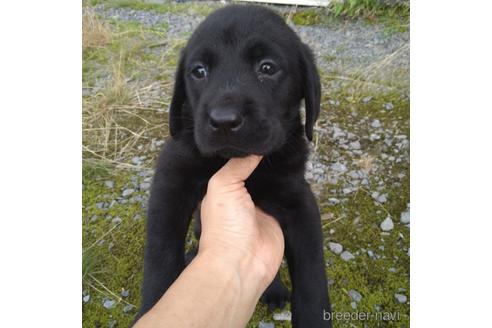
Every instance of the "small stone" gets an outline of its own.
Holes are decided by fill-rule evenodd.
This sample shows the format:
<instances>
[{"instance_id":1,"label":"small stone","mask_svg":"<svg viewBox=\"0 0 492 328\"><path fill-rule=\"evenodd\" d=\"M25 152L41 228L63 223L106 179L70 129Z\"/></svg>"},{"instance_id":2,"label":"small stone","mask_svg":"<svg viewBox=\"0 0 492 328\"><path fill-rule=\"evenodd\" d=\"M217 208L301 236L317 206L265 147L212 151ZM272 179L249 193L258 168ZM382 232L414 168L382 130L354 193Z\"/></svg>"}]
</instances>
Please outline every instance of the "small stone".
<instances>
[{"instance_id":1,"label":"small stone","mask_svg":"<svg viewBox=\"0 0 492 328\"><path fill-rule=\"evenodd\" d=\"M273 319L277 321L291 321L292 315L292 314L290 311L286 310L279 313L274 313L273 315Z\"/></svg>"},{"instance_id":2,"label":"small stone","mask_svg":"<svg viewBox=\"0 0 492 328\"><path fill-rule=\"evenodd\" d=\"M346 136L345 132L339 128L335 126L334 128L333 137L335 139L341 138Z\"/></svg>"},{"instance_id":3,"label":"small stone","mask_svg":"<svg viewBox=\"0 0 492 328\"><path fill-rule=\"evenodd\" d=\"M349 261L354 259L356 257L353 254L348 251L343 251L340 256L344 261Z\"/></svg>"},{"instance_id":4,"label":"small stone","mask_svg":"<svg viewBox=\"0 0 492 328\"><path fill-rule=\"evenodd\" d=\"M384 231L390 231L394 228L394 224L390 216L387 216L385 220L382 223L381 221L380 228Z\"/></svg>"},{"instance_id":5,"label":"small stone","mask_svg":"<svg viewBox=\"0 0 492 328\"><path fill-rule=\"evenodd\" d=\"M258 327L261 328L275 328L275 327L274 323L268 322L260 321Z\"/></svg>"},{"instance_id":6,"label":"small stone","mask_svg":"<svg viewBox=\"0 0 492 328\"><path fill-rule=\"evenodd\" d=\"M125 189L122 193L122 196L125 197L127 197L131 195L134 191L134 189L128 188L129 189Z\"/></svg>"},{"instance_id":7,"label":"small stone","mask_svg":"<svg viewBox=\"0 0 492 328\"><path fill-rule=\"evenodd\" d=\"M110 309L114 307L116 303L117 302L111 299L104 299L103 302L103 307L107 309Z\"/></svg>"},{"instance_id":8,"label":"small stone","mask_svg":"<svg viewBox=\"0 0 492 328\"><path fill-rule=\"evenodd\" d=\"M368 250L367 253L370 258L374 258L374 252L372 250Z\"/></svg>"},{"instance_id":9,"label":"small stone","mask_svg":"<svg viewBox=\"0 0 492 328\"><path fill-rule=\"evenodd\" d=\"M353 289L352 289L348 291L348 294L352 300L358 303L361 301L362 297L362 295L357 291Z\"/></svg>"},{"instance_id":10,"label":"small stone","mask_svg":"<svg viewBox=\"0 0 492 328\"><path fill-rule=\"evenodd\" d=\"M151 183L149 182L142 182L140 185L140 189L141 191L145 191L149 189L151 187Z\"/></svg>"},{"instance_id":11,"label":"small stone","mask_svg":"<svg viewBox=\"0 0 492 328\"><path fill-rule=\"evenodd\" d=\"M134 309L134 306L130 304L128 304L124 306L123 311L125 313L127 313Z\"/></svg>"},{"instance_id":12,"label":"small stone","mask_svg":"<svg viewBox=\"0 0 492 328\"><path fill-rule=\"evenodd\" d=\"M349 148L358 150L359 149L361 148L360 142L359 141L356 141L349 143Z\"/></svg>"},{"instance_id":13,"label":"small stone","mask_svg":"<svg viewBox=\"0 0 492 328\"><path fill-rule=\"evenodd\" d=\"M121 296L126 298L127 297L129 296L129 290L124 290L121 292Z\"/></svg>"},{"instance_id":14,"label":"small stone","mask_svg":"<svg viewBox=\"0 0 492 328\"><path fill-rule=\"evenodd\" d=\"M108 323L108 328L114 328L116 327L117 321L115 320L110 320Z\"/></svg>"},{"instance_id":15,"label":"small stone","mask_svg":"<svg viewBox=\"0 0 492 328\"><path fill-rule=\"evenodd\" d=\"M351 301L351 307L354 309L358 308L357 307L357 303L353 301L352 303Z\"/></svg>"},{"instance_id":16,"label":"small stone","mask_svg":"<svg viewBox=\"0 0 492 328\"><path fill-rule=\"evenodd\" d=\"M385 103L383 107L387 110L392 110L394 107L392 103L390 101L389 103Z\"/></svg>"},{"instance_id":17,"label":"small stone","mask_svg":"<svg viewBox=\"0 0 492 328\"><path fill-rule=\"evenodd\" d=\"M374 133L372 133L369 138L371 141L375 141L380 139L380 136L378 134Z\"/></svg>"},{"instance_id":18,"label":"small stone","mask_svg":"<svg viewBox=\"0 0 492 328\"><path fill-rule=\"evenodd\" d=\"M330 205L336 205L340 203L340 200L336 198L329 198L328 201Z\"/></svg>"},{"instance_id":19,"label":"small stone","mask_svg":"<svg viewBox=\"0 0 492 328\"><path fill-rule=\"evenodd\" d=\"M347 167L343 164L339 162L335 163L331 165L331 169L338 172L343 172L347 171Z\"/></svg>"},{"instance_id":20,"label":"small stone","mask_svg":"<svg viewBox=\"0 0 492 328\"><path fill-rule=\"evenodd\" d=\"M407 297L405 295L396 293L394 296L397 302L401 304L407 302Z\"/></svg>"},{"instance_id":21,"label":"small stone","mask_svg":"<svg viewBox=\"0 0 492 328\"><path fill-rule=\"evenodd\" d=\"M97 220L97 215L93 215L90 220L90 222L96 222Z\"/></svg>"},{"instance_id":22,"label":"small stone","mask_svg":"<svg viewBox=\"0 0 492 328\"><path fill-rule=\"evenodd\" d=\"M328 245L331 251L336 254L338 255L342 253L343 251L343 246L341 244L332 242L329 242Z\"/></svg>"},{"instance_id":23,"label":"small stone","mask_svg":"<svg viewBox=\"0 0 492 328\"><path fill-rule=\"evenodd\" d=\"M362 101L364 104L365 104L369 103L372 99L373 97L371 96L367 96L363 98Z\"/></svg>"},{"instance_id":24,"label":"small stone","mask_svg":"<svg viewBox=\"0 0 492 328\"><path fill-rule=\"evenodd\" d=\"M112 219L112 223L116 225L121 223L122 221L123 220L119 217L116 217Z\"/></svg>"},{"instance_id":25,"label":"small stone","mask_svg":"<svg viewBox=\"0 0 492 328\"><path fill-rule=\"evenodd\" d=\"M105 204L104 202L98 202L95 204L98 209L103 209Z\"/></svg>"},{"instance_id":26,"label":"small stone","mask_svg":"<svg viewBox=\"0 0 492 328\"><path fill-rule=\"evenodd\" d=\"M136 214L133 219L134 221L138 221L143 217L139 214Z\"/></svg>"},{"instance_id":27,"label":"small stone","mask_svg":"<svg viewBox=\"0 0 492 328\"><path fill-rule=\"evenodd\" d=\"M83 297L83 302L85 303L89 302L90 298L90 295L88 294L84 296Z\"/></svg>"},{"instance_id":28,"label":"small stone","mask_svg":"<svg viewBox=\"0 0 492 328\"><path fill-rule=\"evenodd\" d=\"M344 195L350 194L351 193L357 190L357 188L353 187L346 187L345 189L344 187L342 191Z\"/></svg>"},{"instance_id":29,"label":"small stone","mask_svg":"<svg viewBox=\"0 0 492 328\"><path fill-rule=\"evenodd\" d=\"M396 273L397 271L397 269L393 267L391 267L387 270L392 273Z\"/></svg>"},{"instance_id":30,"label":"small stone","mask_svg":"<svg viewBox=\"0 0 492 328\"><path fill-rule=\"evenodd\" d=\"M340 105L340 101L338 100L334 100L330 99L329 102L332 106L338 106Z\"/></svg>"},{"instance_id":31,"label":"small stone","mask_svg":"<svg viewBox=\"0 0 492 328\"><path fill-rule=\"evenodd\" d=\"M371 127L376 128L377 128L381 127L381 122L378 120L376 119L371 123Z\"/></svg>"},{"instance_id":32,"label":"small stone","mask_svg":"<svg viewBox=\"0 0 492 328\"><path fill-rule=\"evenodd\" d=\"M136 165L140 165L141 163L141 161L140 157L136 157L132 158L132 163Z\"/></svg>"},{"instance_id":33,"label":"small stone","mask_svg":"<svg viewBox=\"0 0 492 328\"><path fill-rule=\"evenodd\" d=\"M114 181L108 180L107 180L104 182L106 187L109 189L115 188L114 187Z\"/></svg>"},{"instance_id":34,"label":"small stone","mask_svg":"<svg viewBox=\"0 0 492 328\"><path fill-rule=\"evenodd\" d=\"M410 223L410 211L408 211L410 210L406 211L402 213L401 214L400 219L401 223L406 224Z\"/></svg>"},{"instance_id":35,"label":"small stone","mask_svg":"<svg viewBox=\"0 0 492 328\"><path fill-rule=\"evenodd\" d=\"M388 194L382 194L380 195L376 198L376 202L377 201L380 203L384 203L388 200L387 199Z\"/></svg>"},{"instance_id":36,"label":"small stone","mask_svg":"<svg viewBox=\"0 0 492 328\"><path fill-rule=\"evenodd\" d=\"M334 218L334 214L332 213L325 213L321 215L321 219L322 221L326 221L330 220Z\"/></svg>"}]
</instances>

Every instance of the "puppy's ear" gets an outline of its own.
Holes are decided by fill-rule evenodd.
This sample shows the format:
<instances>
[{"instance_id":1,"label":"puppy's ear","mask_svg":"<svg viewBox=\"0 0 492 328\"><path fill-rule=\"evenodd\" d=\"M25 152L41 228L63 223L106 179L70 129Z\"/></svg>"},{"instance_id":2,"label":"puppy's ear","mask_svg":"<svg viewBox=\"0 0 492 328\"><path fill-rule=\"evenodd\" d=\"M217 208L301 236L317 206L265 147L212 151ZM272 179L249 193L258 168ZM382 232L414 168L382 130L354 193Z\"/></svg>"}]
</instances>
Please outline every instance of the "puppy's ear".
<instances>
[{"instance_id":1,"label":"puppy's ear","mask_svg":"<svg viewBox=\"0 0 492 328\"><path fill-rule=\"evenodd\" d=\"M170 133L173 137L180 132L183 128L182 113L183 115L183 108L186 98L185 81L184 74L185 66L184 68L185 57L185 53L184 49L181 53L179 62L178 67L176 71L174 89L169 111L169 121Z\"/></svg>"},{"instance_id":2,"label":"puppy's ear","mask_svg":"<svg viewBox=\"0 0 492 328\"><path fill-rule=\"evenodd\" d=\"M313 137L313 127L318 117L320 110L321 87L318 73L312 53L308 46L304 44L301 44L300 51L300 63L303 86L303 96L305 100L305 108L306 112L305 125L305 131L307 138L311 141Z\"/></svg>"}]
</instances>

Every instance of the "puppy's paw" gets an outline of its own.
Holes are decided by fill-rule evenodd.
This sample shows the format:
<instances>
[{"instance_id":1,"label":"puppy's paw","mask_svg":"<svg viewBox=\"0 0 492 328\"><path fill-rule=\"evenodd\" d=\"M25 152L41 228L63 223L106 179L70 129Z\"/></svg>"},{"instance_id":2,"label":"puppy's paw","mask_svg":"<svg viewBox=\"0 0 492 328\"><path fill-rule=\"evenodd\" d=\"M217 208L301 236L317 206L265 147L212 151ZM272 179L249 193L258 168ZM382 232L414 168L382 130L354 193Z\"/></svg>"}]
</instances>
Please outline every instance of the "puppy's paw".
<instances>
[{"instance_id":1,"label":"puppy's paw","mask_svg":"<svg viewBox=\"0 0 492 328\"><path fill-rule=\"evenodd\" d=\"M271 312L277 308L281 309L285 307L285 303L289 301L290 295L288 289L280 282L274 281L264 292L260 299L263 303L267 305Z\"/></svg>"}]
</instances>

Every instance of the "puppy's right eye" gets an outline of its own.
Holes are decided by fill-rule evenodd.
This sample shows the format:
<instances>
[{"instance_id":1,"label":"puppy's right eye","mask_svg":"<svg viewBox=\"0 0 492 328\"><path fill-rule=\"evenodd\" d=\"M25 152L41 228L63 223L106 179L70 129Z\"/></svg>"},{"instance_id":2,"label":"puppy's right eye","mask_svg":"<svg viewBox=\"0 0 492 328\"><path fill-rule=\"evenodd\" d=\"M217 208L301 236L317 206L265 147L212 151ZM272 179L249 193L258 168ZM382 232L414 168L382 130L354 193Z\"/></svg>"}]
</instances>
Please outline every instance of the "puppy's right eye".
<instances>
[{"instance_id":1,"label":"puppy's right eye","mask_svg":"<svg viewBox=\"0 0 492 328\"><path fill-rule=\"evenodd\" d=\"M191 73L192 74L194 78L199 79L203 79L207 77L208 76L208 72L206 68L202 66L199 66L194 69L193 70Z\"/></svg>"}]
</instances>

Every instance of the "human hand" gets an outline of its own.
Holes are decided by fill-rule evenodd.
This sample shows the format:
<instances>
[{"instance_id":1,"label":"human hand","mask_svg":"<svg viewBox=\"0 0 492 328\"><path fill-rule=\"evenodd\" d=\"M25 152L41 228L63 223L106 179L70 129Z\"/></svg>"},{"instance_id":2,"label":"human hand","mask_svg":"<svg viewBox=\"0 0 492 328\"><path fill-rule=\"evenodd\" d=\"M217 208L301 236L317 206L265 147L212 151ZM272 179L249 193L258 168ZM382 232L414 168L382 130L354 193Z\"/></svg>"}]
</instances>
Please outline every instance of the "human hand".
<instances>
[{"instance_id":1,"label":"human hand","mask_svg":"<svg viewBox=\"0 0 492 328\"><path fill-rule=\"evenodd\" d=\"M207 193L202 202L201 209L201 217L202 231L199 246L199 254L206 254L215 259L221 259L240 270L240 274L244 274L243 269L249 273L261 278L261 288L265 289L273 279L281 263L284 249L284 240L281 228L276 220L255 206L246 188L244 182L259 164L262 157L253 155L247 157L230 159L209 181Z\"/></svg>"}]
</instances>

